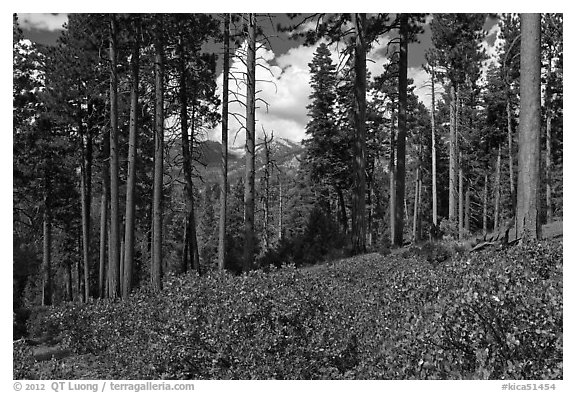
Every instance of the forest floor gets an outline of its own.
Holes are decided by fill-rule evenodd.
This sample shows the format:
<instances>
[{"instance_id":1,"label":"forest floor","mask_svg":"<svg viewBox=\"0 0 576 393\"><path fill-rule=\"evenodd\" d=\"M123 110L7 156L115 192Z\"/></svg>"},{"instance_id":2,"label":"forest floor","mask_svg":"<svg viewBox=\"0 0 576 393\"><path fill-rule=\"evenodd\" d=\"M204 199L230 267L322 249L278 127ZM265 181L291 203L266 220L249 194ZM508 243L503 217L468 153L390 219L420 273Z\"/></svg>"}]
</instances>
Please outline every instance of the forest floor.
<instances>
[{"instance_id":1,"label":"forest floor","mask_svg":"<svg viewBox=\"0 0 576 393\"><path fill-rule=\"evenodd\" d=\"M33 338L28 341L33 343L32 352L34 358L37 362L37 369L40 373L45 375L50 373L56 367L63 367L67 369L69 373L73 375L78 379L98 379L99 371L104 365L98 357L92 354L75 354L62 343L60 337L44 337L42 338ZM563 221L557 221L543 226L542 231L542 235L543 239L553 239L562 238L563 234ZM310 274L315 275L320 273L318 271L327 267L339 264L346 264L347 258L336 261L330 261L317 265L305 267L300 270L305 274ZM377 257L383 259L383 262L388 259L397 259L400 254L414 251L414 246L408 246L391 250L389 255L372 254Z\"/></svg>"}]
</instances>

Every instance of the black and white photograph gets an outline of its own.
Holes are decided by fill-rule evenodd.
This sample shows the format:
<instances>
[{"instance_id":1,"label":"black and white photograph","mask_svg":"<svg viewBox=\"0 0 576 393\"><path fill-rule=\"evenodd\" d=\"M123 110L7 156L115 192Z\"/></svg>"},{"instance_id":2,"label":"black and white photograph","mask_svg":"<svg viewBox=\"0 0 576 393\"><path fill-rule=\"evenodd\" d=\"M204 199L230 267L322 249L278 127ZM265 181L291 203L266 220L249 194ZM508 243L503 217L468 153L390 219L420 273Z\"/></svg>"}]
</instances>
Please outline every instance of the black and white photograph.
<instances>
[{"instance_id":1,"label":"black and white photograph","mask_svg":"<svg viewBox=\"0 0 576 393\"><path fill-rule=\"evenodd\" d=\"M13 13L12 222L13 244L13 377L15 391L204 390L202 381L461 381L492 381L489 391L524 390L560 390L564 379L563 166L563 13L246 13L136 12L128 13ZM359 390L386 392L386 383ZM391 7L374 3L369 8L375 11Z\"/></svg>"}]
</instances>

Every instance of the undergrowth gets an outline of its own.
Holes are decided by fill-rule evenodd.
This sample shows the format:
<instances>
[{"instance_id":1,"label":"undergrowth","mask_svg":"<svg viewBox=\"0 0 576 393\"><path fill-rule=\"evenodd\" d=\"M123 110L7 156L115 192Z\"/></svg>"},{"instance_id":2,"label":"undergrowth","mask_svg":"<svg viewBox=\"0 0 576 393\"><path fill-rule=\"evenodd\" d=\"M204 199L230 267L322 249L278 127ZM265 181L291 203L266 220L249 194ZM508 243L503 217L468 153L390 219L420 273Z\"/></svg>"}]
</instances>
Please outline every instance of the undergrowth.
<instances>
[{"instance_id":1,"label":"undergrowth","mask_svg":"<svg viewBox=\"0 0 576 393\"><path fill-rule=\"evenodd\" d=\"M489 379L562 379L562 242L557 241L525 245L471 255L460 253L446 255L447 250L427 250L386 257L373 254L342 260L308 271L287 267L266 272L257 271L239 277L221 273L199 278L191 275L167 277L160 295L145 289L137 292L127 301L98 301L85 305L71 303L43 311L31 319L29 330L39 335L57 331L64 335L64 343L77 354L93 354L101 366L92 371L104 379ZM39 372L27 349L20 343L14 347L14 378L60 378L73 359L54 361L54 374Z\"/></svg>"}]
</instances>

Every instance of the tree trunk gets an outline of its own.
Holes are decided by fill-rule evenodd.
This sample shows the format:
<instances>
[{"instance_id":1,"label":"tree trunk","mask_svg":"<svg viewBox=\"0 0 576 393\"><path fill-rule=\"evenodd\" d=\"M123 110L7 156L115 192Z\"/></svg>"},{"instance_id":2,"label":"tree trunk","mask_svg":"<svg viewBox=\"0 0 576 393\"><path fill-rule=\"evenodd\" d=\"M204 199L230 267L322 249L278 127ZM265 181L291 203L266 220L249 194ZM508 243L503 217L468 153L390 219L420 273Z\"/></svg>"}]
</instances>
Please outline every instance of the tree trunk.
<instances>
[{"instance_id":1,"label":"tree trunk","mask_svg":"<svg viewBox=\"0 0 576 393\"><path fill-rule=\"evenodd\" d=\"M414 199L413 220L413 224L412 237L414 244L420 240L418 236L418 229L419 211L420 189L420 169L419 166L416 170L415 188Z\"/></svg>"},{"instance_id":2,"label":"tree trunk","mask_svg":"<svg viewBox=\"0 0 576 393\"><path fill-rule=\"evenodd\" d=\"M540 91L540 32L541 27L540 14L521 14L521 32L522 36L521 45L520 98L520 117L519 138L517 210L517 237L525 240L541 238L541 224L539 218L540 154L540 112L541 108Z\"/></svg>"},{"instance_id":3,"label":"tree trunk","mask_svg":"<svg viewBox=\"0 0 576 393\"><path fill-rule=\"evenodd\" d=\"M552 222L553 218L552 189L552 118L553 116L551 104L551 94L549 85L552 78L552 54L550 53L548 60L547 78L546 99L546 153L545 157L546 191L546 223Z\"/></svg>"},{"instance_id":4,"label":"tree trunk","mask_svg":"<svg viewBox=\"0 0 576 393\"><path fill-rule=\"evenodd\" d=\"M246 107L246 141L245 145L246 155L245 182L244 204L245 208L245 215L244 220L245 228L245 243L244 252L243 271L246 272L252 270L255 254L255 235L254 230L255 208L255 112L256 56L256 22L254 14L249 14L248 33L247 64L247 84Z\"/></svg>"},{"instance_id":5,"label":"tree trunk","mask_svg":"<svg viewBox=\"0 0 576 393\"><path fill-rule=\"evenodd\" d=\"M64 276L65 282L65 301L69 302L73 301L73 289L72 268L72 262L68 260L65 264L65 273L64 271L65 278Z\"/></svg>"},{"instance_id":6,"label":"tree trunk","mask_svg":"<svg viewBox=\"0 0 576 393\"><path fill-rule=\"evenodd\" d=\"M464 238L464 179L463 170L461 165L459 165L458 170L458 236L460 240ZM460 156L460 162L461 160L461 153Z\"/></svg>"},{"instance_id":7,"label":"tree trunk","mask_svg":"<svg viewBox=\"0 0 576 393\"><path fill-rule=\"evenodd\" d=\"M192 179L192 145L189 140L188 133L189 126L188 119L188 90L186 80L186 65L185 56L184 37L180 35L180 40L178 47L180 58L179 62L180 84L179 89L180 111L181 136L185 185L186 205L187 217L186 222L188 226L186 240L188 243L184 247L190 254L190 258L193 269L200 274L200 269L199 256L197 244L194 205L194 185ZM193 110L191 122L192 134L192 139L194 134L195 118L195 112L196 99L194 94L193 99Z\"/></svg>"},{"instance_id":8,"label":"tree trunk","mask_svg":"<svg viewBox=\"0 0 576 393\"><path fill-rule=\"evenodd\" d=\"M128 167L128 173L126 189L125 239L123 277L122 296L125 299L129 297L132 287L134 259L135 227L135 196L136 174L137 137L138 117L138 104L139 70L140 40L141 31L139 19L135 19L135 40L130 63L131 76L132 80L131 87L130 113L129 134Z\"/></svg>"},{"instance_id":9,"label":"tree trunk","mask_svg":"<svg viewBox=\"0 0 576 393\"><path fill-rule=\"evenodd\" d=\"M279 178L279 220L278 237L278 241L282 240L283 236L283 195L282 182Z\"/></svg>"},{"instance_id":10,"label":"tree trunk","mask_svg":"<svg viewBox=\"0 0 576 393\"><path fill-rule=\"evenodd\" d=\"M49 197L50 193L48 185L48 181L46 181L44 200L43 221L43 252L42 275L42 305L45 306L52 305L53 298L52 293L52 263L51 253L52 241L52 227L50 207L50 201Z\"/></svg>"},{"instance_id":11,"label":"tree trunk","mask_svg":"<svg viewBox=\"0 0 576 393\"><path fill-rule=\"evenodd\" d=\"M224 22L224 45L223 68L223 87L222 110L222 140L221 149L222 171L222 178L220 198L219 242L218 247L218 269L223 271L226 267L226 233L227 211L228 177L228 90L230 62L229 48L230 22L231 14L226 14Z\"/></svg>"},{"instance_id":12,"label":"tree trunk","mask_svg":"<svg viewBox=\"0 0 576 393\"><path fill-rule=\"evenodd\" d=\"M449 151L449 221L456 221L457 203L457 193L456 189L458 180L457 179L458 175L457 164L457 139L456 122L457 124L456 115L456 105L457 107L456 90L453 82L450 86L450 128Z\"/></svg>"},{"instance_id":13,"label":"tree trunk","mask_svg":"<svg viewBox=\"0 0 576 393\"><path fill-rule=\"evenodd\" d=\"M89 276L90 256L90 249L91 205L92 159L92 140L90 127L86 130L83 125L82 117L80 116L78 124L80 133L82 140L82 148L83 156L81 159L81 199L82 221L83 264L84 286L84 300L87 301L90 295ZM89 117L92 114L88 113Z\"/></svg>"},{"instance_id":14,"label":"tree trunk","mask_svg":"<svg viewBox=\"0 0 576 393\"><path fill-rule=\"evenodd\" d=\"M184 219L182 242L183 247L182 250L182 256L180 269L180 273L186 273L188 270L189 260L190 262L189 253L189 230L188 215Z\"/></svg>"},{"instance_id":15,"label":"tree trunk","mask_svg":"<svg viewBox=\"0 0 576 393\"><path fill-rule=\"evenodd\" d=\"M391 246L394 242L396 225L395 215L396 207L395 178L396 176L395 153L396 146L395 135L395 131L396 123L395 125L394 106L395 104L392 98L391 124L390 131L390 149L389 172L389 204L390 226L390 242Z\"/></svg>"},{"instance_id":16,"label":"tree trunk","mask_svg":"<svg viewBox=\"0 0 576 393\"><path fill-rule=\"evenodd\" d=\"M507 122L508 150L509 158L508 162L509 176L510 194L511 202L510 207L514 215L515 213L516 196L515 189L515 184L513 164L514 160L513 139L512 114L511 106L510 97L507 97Z\"/></svg>"},{"instance_id":17,"label":"tree trunk","mask_svg":"<svg viewBox=\"0 0 576 393\"><path fill-rule=\"evenodd\" d=\"M106 297L107 291L105 287L107 274L106 271L106 263L108 251L107 249L108 231L109 209L108 211L109 203L110 182L109 179L109 161L105 158L109 156L109 152L110 148L109 143L109 132L106 132L103 139L103 144L102 155L104 158L102 165L102 192L101 199L100 232L99 273L99 297L102 298Z\"/></svg>"},{"instance_id":18,"label":"tree trunk","mask_svg":"<svg viewBox=\"0 0 576 393\"><path fill-rule=\"evenodd\" d=\"M118 297L120 293L119 289L120 285L120 272L119 267L120 263L119 204L119 163L118 140L118 97L117 50L116 46L117 34L117 23L114 14L110 14L110 68L111 72L110 85L110 99L111 105L110 114L111 118L110 141L110 209L111 221L110 225L111 237L110 241L111 257L109 264L110 278L109 297L114 298Z\"/></svg>"},{"instance_id":19,"label":"tree trunk","mask_svg":"<svg viewBox=\"0 0 576 393\"><path fill-rule=\"evenodd\" d=\"M162 290L162 278L163 256L162 248L163 236L162 219L163 221L163 206L162 202L163 186L164 134L164 69L163 26L162 15L159 15L159 25L157 29L154 46L155 46L155 143L154 168L153 218L152 216L153 230L153 257L151 267L151 281L153 290L158 291Z\"/></svg>"},{"instance_id":20,"label":"tree trunk","mask_svg":"<svg viewBox=\"0 0 576 393\"><path fill-rule=\"evenodd\" d=\"M469 186L466 187L465 196L465 228L466 234L470 234L470 196L471 198Z\"/></svg>"},{"instance_id":21,"label":"tree trunk","mask_svg":"<svg viewBox=\"0 0 576 393\"><path fill-rule=\"evenodd\" d=\"M408 57L408 14L402 14L400 18L400 47L399 70L399 85L398 128L397 151L396 179L395 183L396 189L396 201L404 201L405 197L405 166L406 144L407 122L407 79ZM401 247L403 243L404 217L401 204L396 204L396 214L394 245Z\"/></svg>"},{"instance_id":22,"label":"tree trunk","mask_svg":"<svg viewBox=\"0 0 576 393\"><path fill-rule=\"evenodd\" d=\"M273 133L270 139L264 133L264 152L265 156L264 169L264 224L263 222L264 230L264 241L266 250L270 249L269 228L269 219L270 213L269 209L270 193L270 185L271 167L272 165L270 155L270 146L269 146L273 139Z\"/></svg>"},{"instance_id":23,"label":"tree trunk","mask_svg":"<svg viewBox=\"0 0 576 393\"><path fill-rule=\"evenodd\" d=\"M495 185L494 183L495 190L494 213L494 231L498 230L500 219L500 206L501 192L500 188L501 176L501 146L499 143L498 148L498 152L496 166Z\"/></svg>"},{"instance_id":24,"label":"tree trunk","mask_svg":"<svg viewBox=\"0 0 576 393\"><path fill-rule=\"evenodd\" d=\"M366 59L367 45L364 37L366 25L366 14L353 14L353 21L356 32L354 52L354 69L355 73L354 94L354 123L355 127L354 142L354 169L352 212L352 250L353 254L359 254L365 252L366 248L366 231L365 208L366 178L365 179L366 161Z\"/></svg>"},{"instance_id":25,"label":"tree trunk","mask_svg":"<svg viewBox=\"0 0 576 393\"><path fill-rule=\"evenodd\" d=\"M344 234L348 234L348 219L346 211L345 201L343 192L341 188L336 186L335 185L335 190L337 195L338 201L339 217L342 228Z\"/></svg>"},{"instance_id":26,"label":"tree trunk","mask_svg":"<svg viewBox=\"0 0 576 393\"><path fill-rule=\"evenodd\" d=\"M431 97L431 143L432 173L432 221L435 227L438 225L437 214L438 209L437 206L437 181L436 177L437 173L436 162L436 148L435 133L436 135L435 126L435 72L432 67L431 80L432 84L431 89L432 96Z\"/></svg>"},{"instance_id":27,"label":"tree trunk","mask_svg":"<svg viewBox=\"0 0 576 393\"><path fill-rule=\"evenodd\" d=\"M485 236L488 232L488 177L487 172L484 176L483 198L483 201L482 205L483 209L482 220L482 225L483 235Z\"/></svg>"}]
</instances>

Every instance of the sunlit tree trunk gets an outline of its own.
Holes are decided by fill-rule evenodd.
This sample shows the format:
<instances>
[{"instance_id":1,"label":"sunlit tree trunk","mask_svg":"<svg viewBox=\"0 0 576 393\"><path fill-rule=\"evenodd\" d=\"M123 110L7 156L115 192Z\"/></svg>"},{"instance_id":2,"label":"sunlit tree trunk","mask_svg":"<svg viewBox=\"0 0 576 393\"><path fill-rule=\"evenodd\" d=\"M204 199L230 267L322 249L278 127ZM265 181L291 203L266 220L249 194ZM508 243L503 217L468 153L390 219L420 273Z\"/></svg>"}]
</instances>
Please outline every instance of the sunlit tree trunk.
<instances>
[{"instance_id":1,"label":"sunlit tree trunk","mask_svg":"<svg viewBox=\"0 0 576 393\"><path fill-rule=\"evenodd\" d=\"M553 118L550 87L547 85L546 92L546 135L545 139L546 143L545 168L546 196L545 202L546 208L546 223L552 222L553 218L552 189L552 116ZM552 53L550 53L548 58L547 77L547 84L550 85L552 77Z\"/></svg>"},{"instance_id":2,"label":"sunlit tree trunk","mask_svg":"<svg viewBox=\"0 0 576 393\"><path fill-rule=\"evenodd\" d=\"M231 14L226 14L224 18L224 38L223 73L222 119L222 139L221 150L222 172L222 179L220 197L219 243L218 246L218 266L219 270L224 270L226 266L226 232L227 210L228 180L228 98L229 92L228 92L230 61L229 47L230 23Z\"/></svg>"},{"instance_id":3,"label":"sunlit tree trunk","mask_svg":"<svg viewBox=\"0 0 576 393\"><path fill-rule=\"evenodd\" d=\"M255 208L255 93L255 85L256 63L255 59L256 45L256 22L254 14L249 14L248 29L247 70L246 120L246 142L245 146L246 154L245 183L244 203L245 207L245 215L244 220L245 228L245 243L244 252L243 271L246 272L252 270L255 254L255 234L254 230Z\"/></svg>"},{"instance_id":4,"label":"sunlit tree trunk","mask_svg":"<svg viewBox=\"0 0 576 393\"><path fill-rule=\"evenodd\" d=\"M432 170L432 221L435 226L439 224L437 218L438 214L437 201L437 186L436 147L436 143L435 116L435 72L432 67L431 80L432 83L431 88L431 146Z\"/></svg>"},{"instance_id":5,"label":"sunlit tree trunk","mask_svg":"<svg viewBox=\"0 0 576 393\"><path fill-rule=\"evenodd\" d=\"M539 239L541 235L541 225L539 217L540 155L540 113L541 109L540 90L540 41L541 27L540 14L521 14L521 32L522 36L521 45L520 96L520 122L519 131L518 178L517 207L516 213L517 221L517 236L525 240L532 239Z\"/></svg>"}]
</instances>

